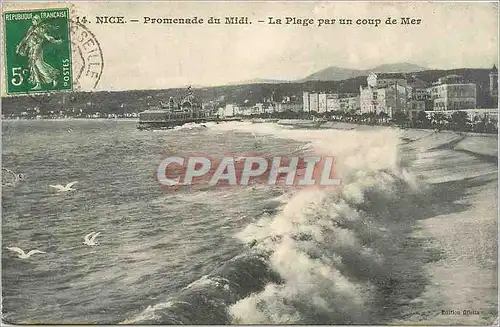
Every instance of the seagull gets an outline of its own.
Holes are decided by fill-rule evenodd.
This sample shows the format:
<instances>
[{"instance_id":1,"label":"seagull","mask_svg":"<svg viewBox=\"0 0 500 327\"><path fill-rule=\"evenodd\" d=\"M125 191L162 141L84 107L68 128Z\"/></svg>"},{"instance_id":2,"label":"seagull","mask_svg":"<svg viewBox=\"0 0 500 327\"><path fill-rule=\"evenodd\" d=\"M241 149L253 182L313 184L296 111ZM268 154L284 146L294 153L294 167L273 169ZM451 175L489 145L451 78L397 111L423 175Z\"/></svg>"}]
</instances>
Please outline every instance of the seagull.
<instances>
[{"instance_id":1,"label":"seagull","mask_svg":"<svg viewBox=\"0 0 500 327\"><path fill-rule=\"evenodd\" d=\"M37 253L41 253L42 254L47 252L45 252L37 250L32 250L30 251L26 254L23 250L18 247L7 247L7 249L17 253L19 254L18 257L22 259L24 259L28 258L32 255Z\"/></svg>"},{"instance_id":2,"label":"seagull","mask_svg":"<svg viewBox=\"0 0 500 327\"><path fill-rule=\"evenodd\" d=\"M94 246L98 244L98 243L95 242L96 237L101 233L99 232L92 232L88 234L84 237L85 242L82 243L89 246Z\"/></svg>"},{"instance_id":3,"label":"seagull","mask_svg":"<svg viewBox=\"0 0 500 327\"><path fill-rule=\"evenodd\" d=\"M69 183L65 186L59 185L61 184L55 185L49 185L50 187L58 189L58 193L61 192L71 191L75 191L75 189L70 188L75 184L78 182L76 181L73 182Z\"/></svg>"}]
</instances>

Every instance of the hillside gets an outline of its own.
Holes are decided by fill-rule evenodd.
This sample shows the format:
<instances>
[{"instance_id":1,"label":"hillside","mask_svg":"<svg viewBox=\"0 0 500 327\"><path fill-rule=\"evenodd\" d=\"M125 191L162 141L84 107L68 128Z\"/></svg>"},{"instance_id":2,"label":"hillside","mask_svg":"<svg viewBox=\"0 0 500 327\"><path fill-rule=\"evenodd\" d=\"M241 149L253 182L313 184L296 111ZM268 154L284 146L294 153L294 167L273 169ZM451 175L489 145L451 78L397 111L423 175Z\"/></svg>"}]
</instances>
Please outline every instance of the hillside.
<instances>
[{"instance_id":1,"label":"hillside","mask_svg":"<svg viewBox=\"0 0 500 327\"><path fill-rule=\"evenodd\" d=\"M362 70L335 67L331 67L321 70L306 77L299 81L338 81L357 77L362 76L368 76L370 72L385 73L408 73L422 71L426 70L426 68L416 65L408 63L398 63L394 64L386 64L375 67L370 69Z\"/></svg>"},{"instance_id":2,"label":"hillside","mask_svg":"<svg viewBox=\"0 0 500 327\"><path fill-rule=\"evenodd\" d=\"M235 82L227 84L230 85L237 85L256 84L275 84L284 83L288 83L291 81L283 80L263 79L255 78L257 79L250 79L250 80Z\"/></svg>"},{"instance_id":3,"label":"hillside","mask_svg":"<svg viewBox=\"0 0 500 327\"><path fill-rule=\"evenodd\" d=\"M372 70L365 70L365 72L367 72L372 71L378 73L407 73L423 71L427 70L427 68L413 64L409 63L399 63L395 64L387 64L381 65L371 69Z\"/></svg>"},{"instance_id":4,"label":"hillside","mask_svg":"<svg viewBox=\"0 0 500 327\"><path fill-rule=\"evenodd\" d=\"M310 75L299 81L330 81L328 80L334 81L338 81L357 77L363 75L363 71L354 69L335 67L328 67L328 68L321 70Z\"/></svg>"}]
</instances>

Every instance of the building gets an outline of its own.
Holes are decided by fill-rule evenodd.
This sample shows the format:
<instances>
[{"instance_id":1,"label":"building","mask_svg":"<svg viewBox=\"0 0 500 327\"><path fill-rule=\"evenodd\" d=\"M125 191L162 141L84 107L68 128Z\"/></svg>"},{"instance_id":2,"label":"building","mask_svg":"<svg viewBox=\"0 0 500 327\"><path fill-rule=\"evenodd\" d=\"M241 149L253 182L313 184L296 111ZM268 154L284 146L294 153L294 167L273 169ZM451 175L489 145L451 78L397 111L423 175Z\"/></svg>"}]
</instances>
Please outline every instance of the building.
<instances>
[{"instance_id":1,"label":"building","mask_svg":"<svg viewBox=\"0 0 500 327\"><path fill-rule=\"evenodd\" d=\"M367 87L360 86L359 105L361 113L368 113L373 112L377 113L384 112L391 116L397 111L407 112L409 101L409 88L405 75L398 73L383 73L379 74L371 73L367 78Z\"/></svg>"},{"instance_id":2,"label":"building","mask_svg":"<svg viewBox=\"0 0 500 327\"><path fill-rule=\"evenodd\" d=\"M187 116L193 118L197 118L204 117L210 114L209 110L205 110L202 103L200 99L195 96L190 85L186 91L185 95L180 101L176 101L173 97L170 97L167 103L160 102L160 106L159 110L163 110L169 112L172 116L180 115Z\"/></svg>"},{"instance_id":3,"label":"building","mask_svg":"<svg viewBox=\"0 0 500 327\"><path fill-rule=\"evenodd\" d=\"M433 102L433 110L436 111L460 110L471 109L476 109L477 101L477 89L476 84L470 83L464 83L462 77L458 75L450 75L441 78L429 88L430 97Z\"/></svg>"},{"instance_id":4,"label":"building","mask_svg":"<svg viewBox=\"0 0 500 327\"><path fill-rule=\"evenodd\" d=\"M238 112L238 108L236 105L232 104L226 104L226 105L222 112L222 116L225 117L230 117L235 116Z\"/></svg>"},{"instance_id":5,"label":"building","mask_svg":"<svg viewBox=\"0 0 500 327\"><path fill-rule=\"evenodd\" d=\"M410 118L416 115L421 111L427 111L432 110L433 106L433 102L428 88L429 87L427 83L419 79L415 79L414 75L412 81L408 82L408 94L409 98L408 102L407 113L409 114Z\"/></svg>"},{"instance_id":6,"label":"building","mask_svg":"<svg viewBox=\"0 0 500 327\"><path fill-rule=\"evenodd\" d=\"M256 103L255 106L252 107L252 114L255 115L259 115L264 113L264 105L261 103Z\"/></svg>"},{"instance_id":7,"label":"building","mask_svg":"<svg viewBox=\"0 0 500 327\"><path fill-rule=\"evenodd\" d=\"M339 94L335 93L333 94L327 94L326 97L326 105L327 109L326 109L328 112L333 111L339 111L340 109L340 107Z\"/></svg>"},{"instance_id":8,"label":"building","mask_svg":"<svg viewBox=\"0 0 500 327\"><path fill-rule=\"evenodd\" d=\"M318 112L321 113L325 113L327 110L327 94L325 93L319 93L318 96Z\"/></svg>"},{"instance_id":9,"label":"building","mask_svg":"<svg viewBox=\"0 0 500 327\"><path fill-rule=\"evenodd\" d=\"M326 113L326 112L343 110L347 111L352 110L359 110L360 106L360 99L359 95L353 94L349 94L327 93L323 92L319 93L313 93L303 92L304 103L308 103L302 107L309 108L310 111L314 111L320 113Z\"/></svg>"},{"instance_id":10,"label":"building","mask_svg":"<svg viewBox=\"0 0 500 327\"><path fill-rule=\"evenodd\" d=\"M376 111L377 101L379 97L377 93L377 89L372 87L371 87L369 83L368 86L364 87L360 84L360 105L361 113L367 113Z\"/></svg>"},{"instance_id":11,"label":"building","mask_svg":"<svg viewBox=\"0 0 500 327\"><path fill-rule=\"evenodd\" d=\"M192 118L200 118L208 116L207 112L203 110L203 105L199 98L196 97L193 92L190 85L187 89L186 94L179 103L180 104L180 108L183 112L188 114ZM170 105L170 98L169 103Z\"/></svg>"},{"instance_id":12,"label":"building","mask_svg":"<svg viewBox=\"0 0 500 327\"><path fill-rule=\"evenodd\" d=\"M309 92L303 92L303 111L305 112L309 112L310 110Z\"/></svg>"},{"instance_id":13,"label":"building","mask_svg":"<svg viewBox=\"0 0 500 327\"><path fill-rule=\"evenodd\" d=\"M489 91L490 97L494 99L493 103L497 103L498 99L498 70L496 66L497 65L494 65L489 75Z\"/></svg>"},{"instance_id":14,"label":"building","mask_svg":"<svg viewBox=\"0 0 500 327\"><path fill-rule=\"evenodd\" d=\"M312 93L310 94L309 95L309 112L314 112L312 111L318 112L319 110L319 94L317 93Z\"/></svg>"},{"instance_id":15,"label":"building","mask_svg":"<svg viewBox=\"0 0 500 327\"><path fill-rule=\"evenodd\" d=\"M169 110L167 111L174 112L181 111L181 110L178 104L173 97L170 97L168 102L166 103L160 102L160 106L164 109Z\"/></svg>"},{"instance_id":16,"label":"building","mask_svg":"<svg viewBox=\"0 0 500 327\"><path fill-rule=\"evenodd\" d=\"M360 109L360 96L358 95L347 95L339 98L339 110L344 111L359 111Z\"/></svg>"},{"instance_id":17,"label":"building","mask_svg":"<svg viewBox=\"0 0 500 327\"><path fill-rule=\"evenodd\" d=\"M194 95L190 86L189 86L184 97L179 101L177 101L171 96L166 104L160 101L160 107L153 107L140 113L139 114L139 123L159 123L180 120L184 120L208 117L211 112L203 110L203 103Z\"/></svg>"},{"instance_id":18,"label":"building","mask_svg":"<svg viewBox=\"0 0 500 327\"><path fill-rule=\"evenodd\" d=\"M237 106L239 107L235 107L237 111L238 112L234 114L236 115L245 116L250 116L253 112L253 107L251 106Z\"/></svg>"},{"instance_id":19,"label":"building","mask_svg":"<svg viewBox=\"0 0 500 327\"><path fill-rule=\"evenodd\" d=\"M386 87L390 85L402 85L406 86L407 84L406 76L401 73L375 73L371 72L367 78L367 82L368 86L375 88L382 88Z\"/></svg>"},{"instance_id":20,"label":"building","mask_svg":"<svg viewBox=\"0 0 500 327\"><path fill-rule=\"evenodd\" d=\"M299 102L300 103L288 102L286 103L278 103L277 106L279 112L290 112L288 111L298 112L302 111L303 107L303 105Z\"/></svg>"},{"instance_id":21,"label":"building","mask_svg":"<svg viewBox=\"0 0 500 327\"><path fill-rule=\"evenodd\" d=\"M369 113L373 112L377 113L384 112L390 116L399 111L402 112L407 112L409 101L409 95L410 89L403 74L378 74L371 73L367 78L367 87L360 86L359 105L361 113Z\"/></svg>"}]
</instances>

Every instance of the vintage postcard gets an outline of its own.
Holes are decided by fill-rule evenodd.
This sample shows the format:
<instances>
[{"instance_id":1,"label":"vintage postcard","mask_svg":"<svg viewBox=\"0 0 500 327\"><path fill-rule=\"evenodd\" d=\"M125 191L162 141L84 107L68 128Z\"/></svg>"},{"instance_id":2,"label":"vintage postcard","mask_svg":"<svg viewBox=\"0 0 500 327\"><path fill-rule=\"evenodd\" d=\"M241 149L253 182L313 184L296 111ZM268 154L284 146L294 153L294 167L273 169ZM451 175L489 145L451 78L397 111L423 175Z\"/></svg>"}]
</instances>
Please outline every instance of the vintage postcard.
<instances>
[{"instance_id":1,"label":"vintage postcard","mask_svg":"<svg viewBox=\"0 0 500 327\"><path fill-rule=\"evenodd\" d=\"M498 2L168 1L98 1L8 2L2 3L1 112L2 117L1 324L274 325L451 325L498 326L498 111L499 19Z\"/></svg>"}]
</instances>

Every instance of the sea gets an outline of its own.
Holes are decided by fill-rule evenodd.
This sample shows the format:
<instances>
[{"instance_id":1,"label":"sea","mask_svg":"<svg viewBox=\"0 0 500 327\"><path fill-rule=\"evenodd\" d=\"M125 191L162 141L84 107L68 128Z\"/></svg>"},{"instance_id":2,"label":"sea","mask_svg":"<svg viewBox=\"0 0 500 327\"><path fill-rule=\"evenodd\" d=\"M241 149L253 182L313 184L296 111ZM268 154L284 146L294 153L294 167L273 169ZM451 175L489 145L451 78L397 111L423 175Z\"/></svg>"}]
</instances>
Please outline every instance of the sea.
<instances>
[{"instance_id":1,"label":"sea","mask_svg":"<svg viewBox=\"0 0 500 327\"><path fill-rule=\"evenodd\" d=\"M244 122L183 126L169 131L140 131L133 120L20 120L2 122L2 167L23 175L15 184L2 186L2 318L5 323L29 324L386 324L401 321L425 321L437 315L440 309L473 309L466 299L455 308L449 308L442 294L429 294L428 287L438 279L424 265L446 259L443 247L435 238L415 235L420 220L446 215L460 214L471 215L473 209L461 202L475 186L485 198L497 199L497 167L495 162L464 152L453 151L450 147L461 140L453 136L434 140L432 132L412 139L396 128L367 128L327 130L286 128L270 123L255 124ZM330 155L335 157L335 170L343 185L334 189L298 189L269 185L226 187L181 188L169 192L157 181L155 171L166 154L184 155L205 153L213 157L250 152L274 156ZM486 278L496 272L496 236L487 234L491 244L482 253L487 288L479 296L486 299L477 318L482 322L497 316L496 290L497 282ZM6 248L14 246L46 252L22 260ZM91 247L84 244L84 236L91 232L99 232L98 245ZM75 191L59 193L49 185L73 183Z\"/></svg>"}]
</instances>

